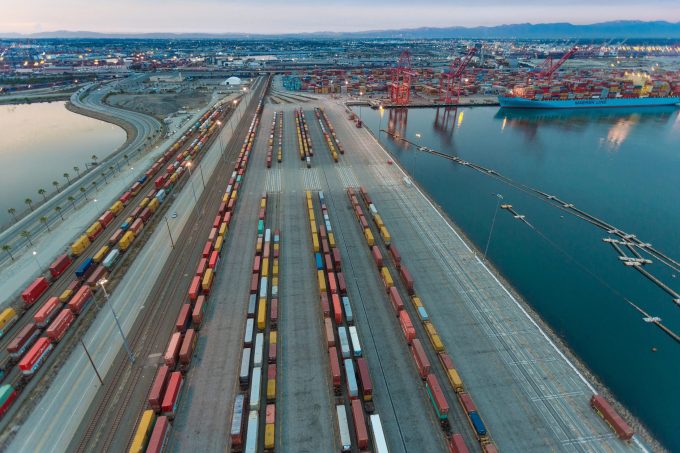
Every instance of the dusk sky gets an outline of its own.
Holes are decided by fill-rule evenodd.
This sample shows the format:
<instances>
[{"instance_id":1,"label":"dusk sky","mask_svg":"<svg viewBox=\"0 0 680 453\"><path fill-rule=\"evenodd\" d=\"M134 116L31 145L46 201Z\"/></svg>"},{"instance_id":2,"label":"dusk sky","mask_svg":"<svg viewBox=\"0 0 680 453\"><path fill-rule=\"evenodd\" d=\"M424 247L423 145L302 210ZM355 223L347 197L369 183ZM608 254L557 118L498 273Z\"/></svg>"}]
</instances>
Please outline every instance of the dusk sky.
<instances>
[{"instance_id":1,"label":"dusk sky","mask_svg":"<svg viewBox=\"0 0 680 453\"><path fill-rule=\"evenodd\" d=\"M230 32L273 33L327 31L354 31L397 28L493 25L512 23L570 22L580 24L627 19L680 21L680 0L466 0L393 0L354 0L332 1L304 0L254 0L250 1L226 0L57 0L1 0L0 32L13 32L28 33L59 30L113 32Z\"/></svg>"}]
</instances>

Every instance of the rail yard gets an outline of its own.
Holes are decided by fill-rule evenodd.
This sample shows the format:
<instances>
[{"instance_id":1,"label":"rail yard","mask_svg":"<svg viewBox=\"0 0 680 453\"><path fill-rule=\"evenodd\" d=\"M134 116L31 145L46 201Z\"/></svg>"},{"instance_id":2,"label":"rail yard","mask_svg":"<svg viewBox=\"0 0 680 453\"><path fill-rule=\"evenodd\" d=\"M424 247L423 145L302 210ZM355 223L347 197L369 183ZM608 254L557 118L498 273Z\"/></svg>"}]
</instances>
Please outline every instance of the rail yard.
<instances>
[{"instance_id":1,"label":"rail yard","mask_svg":"<svg viewBox=\"0 0 680 453\"><path fill-rule=\"evenodd\" d=\"M306 95L303 102L283 102L271 93L272 75L257 77L239 101L216 104L101 215L49 269L50 273L32 283L15 305L2 313L0 410L3 448L9 451L336 451L404 452L409 451L646 451L647 447L493 273L449 221L340 101Z\"/></svg>"}]
</instances>

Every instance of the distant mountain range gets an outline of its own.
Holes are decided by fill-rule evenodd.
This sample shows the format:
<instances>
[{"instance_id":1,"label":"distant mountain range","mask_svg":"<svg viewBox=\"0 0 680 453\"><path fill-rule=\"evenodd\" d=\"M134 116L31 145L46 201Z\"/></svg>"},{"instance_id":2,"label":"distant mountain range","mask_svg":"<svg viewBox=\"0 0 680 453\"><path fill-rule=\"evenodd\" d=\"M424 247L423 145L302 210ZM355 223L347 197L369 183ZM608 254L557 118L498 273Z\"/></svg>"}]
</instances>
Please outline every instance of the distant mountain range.
<instances>
[{"instance_id":1,"label":"distant mountain range","mask_svg":"<svg viewBox=\"0 0 680 453\"><path fill-rule=\"evenodd\" d=\"M324 32L280 34L212 33L104 33L85 31L59 31L25 34L0 32L0 38L23 39L355 39L359 38L408 39L466 38L532 39L549 38L585 39L618 38L638 39L642 38L671 39L680 38L680 22L674 23L663 21L611 21L585 25L576 25L569 23L556 23L534 24L530 23L472 27L446 27L442 28L426 27L407 29L383 30L375 30L356 32Z\"/></svg>"}]
</instances>

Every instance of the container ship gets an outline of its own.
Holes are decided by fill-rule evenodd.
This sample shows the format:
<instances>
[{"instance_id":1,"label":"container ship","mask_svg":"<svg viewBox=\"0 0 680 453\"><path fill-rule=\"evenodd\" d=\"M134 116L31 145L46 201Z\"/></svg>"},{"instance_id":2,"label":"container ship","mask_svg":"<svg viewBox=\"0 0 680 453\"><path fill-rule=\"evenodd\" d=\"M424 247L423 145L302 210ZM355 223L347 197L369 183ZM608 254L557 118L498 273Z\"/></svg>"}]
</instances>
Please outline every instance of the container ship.
<instances>
[{"instance_id":1,"label":"container ship","mask_svg":"<svg viewBox=\"0 0 680 453\"><path fill-rule=\"evenodd\" d=\"M671 96L667 97L648 97L626 98L628 97L600 98L596 97L590 98L559 99L555 100L532 99L512 96L499 96L499 102L501 107L508 108L526 108L549 109L563 109L584 108L635 107L667 106L680 104L680 97Z\"/></svg>"}]
</instances>

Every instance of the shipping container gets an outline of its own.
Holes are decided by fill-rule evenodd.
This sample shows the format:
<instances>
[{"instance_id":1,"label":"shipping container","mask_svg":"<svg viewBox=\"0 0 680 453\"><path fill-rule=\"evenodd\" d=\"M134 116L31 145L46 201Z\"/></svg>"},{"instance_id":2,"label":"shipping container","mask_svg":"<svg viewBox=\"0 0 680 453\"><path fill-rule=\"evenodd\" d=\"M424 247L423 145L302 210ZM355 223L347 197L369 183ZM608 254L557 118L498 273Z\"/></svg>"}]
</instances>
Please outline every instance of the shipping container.
<instances>
[{"instance_id":1,"label":"shipping container","mask_svg":"<svg viewBox=\"0 0 680 453\"><path fill-rule=\"evenodd\" d=\"M9 384L5 384L0 387L0 420L12 405L16 398L18 394L16 390Z\"/></svg>"},{"instance_id":2,"label":"shipping container","mask_svg":"<svg viewBox=\"0 0 680 453\"><path fill-rule=\"evenodd\" d=\"M260 367L253 367L252 374L250 390L249 405L250 410L259 410L260 401L261 393L261 382L262 376Z\"/></svg>"},{"instance_id":3,"label":"shipping container","mask_svg":"<svg viewBox=\"0 0 680 453\"><path fill-rule=\"evenodd\" d=\"M56 259L49 267L49 271L53 278L59 277L68 267L72 262L71 258L67 254L63 254Z\"/></svg>"},{"instance_id":4,"label":"shipping container","mask_svg":"<svg viewBox=\"0 0 680 453\"><path fill-rule=\"evenodd\" d=\"M99 218L98 221L101 225L104 228L108 227L109 224L113 221L115 217L114 213L110 210L106 210Z\"/></svg>"},{"instance_id":5,"label":"shipping container","mask_svg":"<svg viewBox=\"0 0 680 453\"><path fill-rule=\"evenodd\" d=\"M356 360L357 366L357 370L362 397L364 401L372 401L372 381L370 375L368 366L368 362L363 358L359 358Z\"/></svg>"},{"instance_id":6,"label":"shipping container","mask_svg":"<svg viewBox=\"0 0 680 453\"><path fill-rule=\"evenodd\" d=\"M338 285L338 292L343 296L347 294L347 290L346 283L344 278L344 274L341 272L336 273L336 274Z\"/></svg>"},{"instance_id":7,"label":"shipping container","mask_svg":"<svg viewBox=\"0 0 680 453\"><path fill-rule=\"evenodd\" d=\"M82 235L71 245L71 249L72 255L76 257L81 255L89 246L91 242L87 235Z\"/></svg>"},{"instance_id":8,"label":"shipping container","mask_svg":"<svg viewBox=\"0 0 680 453\"><path fill-rule=\"evenodd\" d=\"M430 372L430 364L429 360L421 343L419 339L413 339L412 342L411 349L418 371L418 373L424 381Z\"/></svg>"},{"instance_id":9,"label":"shipping container","mask_svg":"<svg viewBox=\"0 0 680 453\"><path fill-rule=\"evenodd\" d=\"M386 292L389 292L389 288L393 287L394 283L391 275L387 267L381 267L380 270L381 276Z\"/></svg>"},{"instance_id":10,"label":"shipping container","mask_svg":"<svg viewBox=\"0 0 680 453\"><path fill-rule=\"evenodd\" d=\"M89 305L94 299L92 291L89 286L84 285L80 288L67 304L67 306L73 313L73 314L77 315L85 311L89 306Z\"/></svg>"},{"instance_id":11,"label":"shipping container","mask_svg":"<svg viewBox=\"0 0 680 453\"><path fill-rule=\"evenodd\" d=\"M134 435L129 451L129 453L144 453L146 449L148 441L155 424L156 419L156 415L153 410L145 410L143 413Z\"/></svg>"},{"instance_id":12,"label":"shipping container","mask_svg":"<svg viewBox=\"0 0 680 453\"><path fill-rule=\"evenodd\" d=\"M46 278L41 276L37 278L23 291L21 296L27 306L29 306L36 302L40 297L49 287L49 283Z\"/></svg>"},{"instance_id":13,"label":"shipping container","mask_svg":"<svg viewBox=\"0 0 680 453\"><path fill-rule=\"evenodd\" d=\"M214 274L214 272L212 268L208 268L205 273L202 280L202 286L203 292L207 295L209 294L212 286Z\"/></svg>"},{"instance_id":14,"label":"shipping container","mask_svg":"<svg viewBox=\"0 0 680 453\"><path fill-rule=\"evenodd\" d=\"M415 295L414 286L414 281L410 273L407 269L406 266L402 265L399 270L400 275L409 295Z\"/></svg>"},{"instance_id":15,"label":"shipping container","mask_svg":"<svg viewBox=\"0 0 680 453\"><path fill-rule=\"evenodd\" d=\"M169 438L171 427L169 420L166 416L159 416L157 419L153 429L149 438L149 441L145 453L160 453L166 449Z\"/></svg>"},{"instance_id":16,"label":"shipping container","mask_svg":"<svg viewBox=\"0 0 680 453\"><path fill-rule=\"evenodd\" d=\"M257 410L251 410L248 417L246 440L244 449L244 453L257 453L259 420Z\"/></svg>"},{"instance_id":17,"label":"shipping container","mask_svg":"<svg viewBox=\"0 0 680 453\"><path fill-rule=\"evenodd\" d=\"M344 405L337 405L336 407L338 426L340 437L341 452L347 452L351 451L352 446L348 422L345 407Z\"/></svg>"},{"instance_id":18,"label":"shipping container","mask_svg":"<svg viewBox=\"0 0 680 453\"><path fill-rule=\"evenodd\" d=\"M270 328L272 329L276 329L278 321L278 299L274 297L271 301L270 320Z\"/></svg>"},{"instance_id":19,"label":"shipping container","mask_svg":"<svg viewBox=\"0 0 680 453\"><path fill-rule=\"evenodd\" d=\"M176 332L172 334L164 355L164 362L170 369L174 369L177 363L178 358L179 350L182 344L182 332Z\"/></svg>"},{"instance_id":20,"label":"shipping container","mask_svg":"<svg viewBox=\"0 0 680 453\"><path fill-rule=\"evenodd\" d=\"M340 343L340 348L343 359L350 358L350 348L349 341L347 333L347 329L343 326L339 326L338 329L338 336Z\"/></svg>"},{"instance_id":21,"label":"shipping container","mask_svg":"<svg viewBox=\"0 0 680 453\"><path fill-rule=\"evenodd\" d=\"M483 440L487 438L487 430L481 418L478 413L479 412L474 411L469 413L468 414L470 422L473 428L478 439Z\"/></svg>"},{"instance_id":22,"label":"shipping container","mask_svg":"<svg viewBox=\"0 0 680 453\"><path fill-rule=\"evenodd\" d=\"M356 326L349 326L349 331L352 347L352 352L354 357L362 357L362 350Z\"/></svg>"},{"instance_id":23,"label":"shipping container","mask_svg":"<svg viewBox=\"0 0 680 453\"><path fill-rule=\"evenodd\" d=\"M159 414L161 410L162 398L164 394L170 374L170 368L166 365L161 365L158 369L155 376L147 399L149 406L155 412Z\"/></svg>"},{"instance_id":24,"label":"shipping container","mask_svg":"<svg viewBox=\"0 0 680 453\"><path fill-rule=\"evenodd\" d=\"M191 282L188 293L189 300L193 302L197 299L201 292L201 285L202 277L196 276L194 276Z\"/></svg>"},{"instance_id":25,"label":"shipping container","mask_svg":"<svg viewBox=\"0 0 680 453\"><path fill-rule=\"evenodd\" d=\"M374 245L374 246L371 247L371 253L374 260L379 269L383 267L383 260L382 255L378 247Z\"/></svg>"},{"instance_id":26,"label":"shipping container","mask_svg":"<svg viewBox=\"0 0 680 453\"><path fill-rule=\"evenodd\" d=\"M253 365L255 367L261 367L263 363L264 343L264 333L261 332L256 334L254 350Z\"/></svg>"},{"instance_id":27,"label":"shipping container","mask_svg":"<svg viewBox=\"0 0 680 453\"><path fill-rule=\"evenodd\" d=\"M458 433L453 433L450 438L448 444L449 449L450 453L470 453L466 446L462 435Z\"/></svg>"},{"instance_id":28,"label":"shipping container","mask_svg":"<svg viewBox=\"0 0 680 453\"><path fill-rule=\"evenodd\" d=\"M403 310L399 312L399 318L400 326L408 344L410 344L415 337L415 330L412 324L409 316L407 312Z\"/></svg>"},{"instance_id":29,"label":"shipping container","mask_svg":"<svg viewBox=\"0 0 680 453\"><path fill-rule=\"evenodd\" d=\"M59 312L46 330L46 335L55 343L59 342L63 337L68 329L71 325L75 319L74 315L68 308L64 308Z\"/></svg>"},{"instance_id":30,"label":"shipping container","mask_svg":"<svg viewBox=\"0 0 680 453\"><path fill-rule=\"evenodd\" d=\"M245 396L239 393L235 397L232 416L230 432L231 448L237 451L243 447L243 440L245 420Z\"/></svg>"},{"instance_id":31,"label":"shipping container","mask_svg":"<svg viewBox=\"0 0 680 453\"><path fill-rule=\"evenodd\" d=\"M24 376L32 376L41 366L54 347L51 341L48 337L40 337L28 351L20 361L18 366Z\"/></svg>"},{"instance_id":32,"label":"shipping container","mask_svg":"<svg viewBox=\"0 0 680 453\"><path fill-rule=\"evenodd\" d=\"M374 446L374 453L387 453L389 452L383 430L380 418L378 414L374 414L369 417L371 427Z\"/></svg>"},{"instance_id":33,"label":"shipping container","mask_svg":"<svg viewBox=\"0 0 680 453\"><path fill-rule=\"evenodd\" d=\"M359 389L353 364L352 359L345 359L343 362L345 372L347 389L348 391L348 397L351 399L359 399Z\"/></svg>"},{"instance_id":34,"label":"shipping container","mask_svg":"<svg viewBox=\"0 0 680 453\"><path fill-rule=\"evenodd\" d=\"M252 347L254 328L254 319L250 318L246 320L246 326L244 334L244 346L248 347Z\"/></svg>"},{"instance_id":35,"label":"shipping container","mask_svg":"<svg viewBox=\"0 0 680 453\"><path fill-rule=\"evenodd\" d=\"M133 232L131 231L126 231L123 235L121 239L118 244L118 248L122 251L126 251L132 244L134 240L135 236Z\"/></svg>"},{"instance_id":36,"label":"shipping container","mask_svg":"<svg viewBox=\"0 0 680 453\"><path fill-rule=\"evenodd\" d=\"M122 238L125 232L121 229L120 228L116 230L116 231L110 238L107 243L111 246L112 246L116 245Z\"/></svg>"},{"instance_id":37,"label":"shipping container","mask_svg":"<svg viewBox=\"0 0 680 453\"><path fill-rule=\"evenodd\" d=\"M389 244L388 248L397 268L400 268L401 264L401 256L397 248L394 244Z\"/></svg>"},{"instance_id":38,"label":"shipping container","mask_svg":"<svg viewBox=\"0 0 680 453\"><path fill-rule=\"evenodd\" d=\"M173 420L181 397L184 380L182 374L178 371L176 371L171 373L163 399L161 410L162 410L161 415L164 415Z\"/></svg>"},{"instance_id":39,"label":"shipping container","mask_svg":"<svg viewBox=\"0 0 680 453\"><path fill-rule=\"evenodd\" d=\"M593 395L590 400L591 407L607 422L621 439L626 440L630 440L634 434L633 430L618 413L614 410L606 399L600 395Z\"/></svg>"},{"instance_id":40,"label":"shipping container","mask_svg":"<svg viewBox=\"0 0 680 453\"><path fill-rule=\"evenodd\" d=\"M355 435L357 440L357 447L361 450L368 449L368 436L364 413L361 401L357 399L351 401L351 406L354 422L355 431Z\"/></svg>"},{"instance_id":41,"label":"shipping container","mask_svg":"<svg viewBox=\"0 0 680 453\"><path fill-rule=\"evenodd\" d=\"M194 353L198 338L198 336L193 328L189 328L186 332L183 339L181 347L179 351L179 355L180 369L185 370L189 368Z\"/></svg>"},{"instance_id":42,"label":"shipping container","mask_svg":"<svg viewBox=\"0 0 680 453\"><path fill-rule=\"evenodd\" d=\"M268 366L266 394L266 398L268 402L274 402L276 398L276 379L277 369L276 364L269 364ZM272 405L268 405L268 408Z\"/></svg>"},{"instance_id":43,"label":"shipping container","mask_svg":"<svg viewBox=\"0 0 680 453\"><path fill-rule=\"evenodd\" d=\"M176 322L175 327L175 331L178 332L185 333L188 328L191 324L191 319L192 309L191 304L185 303L180 309Z\"/></svg>"},{"instance_id":44,"label":"shipping container","mask_svg":"<svg viewBox=\"0 0 680 453\"><path fill-rule=\"evenodd\" d=\"M336 347L330 347L328 350L330 366L332 381L333 388L336 395L341 395L341 374L337 351Z\"/></svg>"},{"instance_id":45,"label":"shipping container","mask_svg":"<svg viewBox=\"0 0 680 453\"><path fill-rule=\"evenodd\" d=\"M247 389L249 384L250 376L251 349L252 348L244 348L242 351L242 356L240 364L239 382L242 389Z\"/></svg>"},{"instance_id":46,"label":"shipping container","mask_svg":"<svg viewBox=\"0 0 680 453\"><path fill-rule=\"evenodd\" d=\"M431 322L426 322L424 326L429 339L432 344L435 351L440 352L444 351L444 345L435 328Z\"/></svg>"},{"instance_id":47,"label":"shipping container","mask_svg":"<svg viewBox=\"0 0 680 453\"><path fill-rule=\"evenodd\" d=\"M117 261L120 255L119 249L115 248L109 252L106 256L102 262L103 267L109 270L110 270Z\"/></svg>"},{"instance_id":48,"label":"shipping container","mask_svg":"<svg viewBox=\"0 0 680 453\"><path fill-rule=\"evenodd\" d=\"M12 340L7 347L7 349L12 359L18 359L30 348L40 335L40 331L37 327L35 323L29 323L22 328L19 332Z\"/></svg>"},{"instance_id":49,"label":"shipping container","mask_svg":"<svg viewBox=\"0 0 680 453\"><path fill-rule=\"evenodd\" d=\"M399 314L404 308L404 304L402 299L396 287L393 286L388 289L389 298L394 311L397 316L399 316Z\"/></svg>"},{"instance_id":50,"label":"shipping container","mask_svg":"<svg viewBox=\"0 0 680 453\"><path fill-rule=\"evenodd\" d=\"M335 340L333 327L330 318L326 317L324 320L327 347L329 348L333 346L335 346Z\"/></svg>"},{"instance_id":51,"label":"shipping container","mask_svg":"<svg viewBox=\"0 0 680 453\"><path fill-rule=\"evenodd\" d=\"M95 263L99 263L102 262L108 252L110 248L108 245L104 245L96 252L92 259Z\"/></svg>"},{"instance_id":52,"label":"shipping container","mask_svg":"<svg viewBox=\"0 0 680 453\"><path fill-rule=\"evenodd\" d=\"M250 294L249 297L249 301L247 311L247 318L254 318L256 312L257 302L257 295L255 294Z\"/></svg>"},{"instance_id":53,"label":"shipping container","mask_svg":"<svg viewBox=\"0 0 680 453\"><path fill-rule=\"evenodd\" d=\"M192 313L192 319L193 325L196 330L200 329L202 322L204 314L204 308L206 300L204 295L200 295L197 299L194 307Z\"/></svg>"},{"instance_id":54,"label":"shipping container","mask_svg":"<svg viewBox=\"0 0 680 453\"><path fill-rule=\"evenodd\" d=\"M439 384L438 380L435 375L429 374L426 378L426 390L437 416L442 424L448 423L448 414L449 406Z\"/></svg>"}]
</instances>

